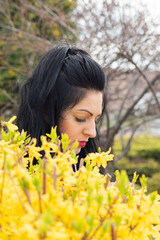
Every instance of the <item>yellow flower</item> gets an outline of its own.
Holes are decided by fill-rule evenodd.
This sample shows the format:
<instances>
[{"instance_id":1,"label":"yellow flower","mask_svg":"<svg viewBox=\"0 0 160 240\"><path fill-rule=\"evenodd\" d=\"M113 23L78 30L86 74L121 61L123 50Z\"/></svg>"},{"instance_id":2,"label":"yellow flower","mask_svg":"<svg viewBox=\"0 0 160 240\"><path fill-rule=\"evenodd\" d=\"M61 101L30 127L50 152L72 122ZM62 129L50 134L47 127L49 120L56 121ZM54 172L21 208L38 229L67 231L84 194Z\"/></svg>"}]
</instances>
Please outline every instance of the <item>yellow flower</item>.
<instances>
[{"instance_id":1,"label":"yellow flower","mask_svg":"<svg viewBox=\"0 0 160 240\"><path fill-rule=\"evenodd\" d=\"M45 155L46 157L50 157L50 153L53 152L53 153L57 153L58 151L59 150L57 145L49 141L48 141L46 136L41 136L41 141L42 143L41 150L44 150L45 151Z\"/></svg>"},{"instance_id":2,"label":"yellow flower","mask_svg":"<svg viewBox=\"0 0 160 240\"><path fill-rule=\"evenodd\" d=\"M14 131L18 130L18 127L14 124L11 123L16 119L16 116L14 116L7 122L3 121L2 124L2 126L6 126L8 129L8 130L13 132Z\"/></svg>"},{"instance_id":3,"label":"yellow flower","mask_svg":"<svg viewBox=\"0 0 160 240\"><path fill-rule=\"evenodd\" d=\"M8 73L10 77L15 77L16 76L16 72L10 69L9 71L8 69Z\"/></svg>"},{"instance_id":4,"label":"yellow flower","mask_svg":"<svg viewBox=\"0 0 160 240\"><path fill-rule=\"evenodd\" d=\"M30 144L26 146L26 150L28 151L29 155L30 162L31 161L33 161L33 158L39 159L42 155L39 153L41 150L41 148L36 146L37 140L36 139L32 139L31 144Z\"/></svg>"},{"instance_id":5,"label":"yellow flower","mask_svg":"<svg viewBox=\"0 0 160 240\"><path fill-rule=\"evenodd\" d=\"M88 154L88 155L85 159L86 163L89 159L91 162L91 166L93 166L91 167L96 166L100 167L101 165L105 168L107 166L107 162L110 161L112 161L114 156L113 154L110 154L111 150L111 148L106 152L96 153L92 153Z\"/></svg>"},{"instance_id":6,"label":"yellow flower","mask_svg":"<svg viewBox=\"0 0 160 240\"><path fill-rule=\"evenodd\" d=\"M61 33L60 32L58 29L54 29L56 30L53 30L53 35L58 36L60 36Z\"/></svg>"}]
</instances>

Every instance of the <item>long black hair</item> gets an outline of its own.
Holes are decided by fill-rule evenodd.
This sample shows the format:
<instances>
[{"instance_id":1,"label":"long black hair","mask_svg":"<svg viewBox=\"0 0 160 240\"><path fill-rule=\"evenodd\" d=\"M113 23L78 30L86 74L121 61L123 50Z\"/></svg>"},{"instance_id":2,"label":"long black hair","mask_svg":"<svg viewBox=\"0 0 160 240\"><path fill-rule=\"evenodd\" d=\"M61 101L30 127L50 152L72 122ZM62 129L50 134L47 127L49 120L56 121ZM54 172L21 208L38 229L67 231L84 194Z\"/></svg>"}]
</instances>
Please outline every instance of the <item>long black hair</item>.
<instances>
[{"instance_id":1,"label":"long black hair","mask_svg":"<svg viewBox=\"0 0 160 240\"><path fill-rule=\"evenodd\" d=\"M20 103L17 116L17 124L20 131L23 129L32 137L37 138L37 144L40 145L40 136L51 132L51 127L57 126L58 132L60 135L59 128L59 121L64 111L69 107L73 107L84 98L88 90L97 90L103 92L105 85L105 75L103 70L100 65L96 63L86 51L64 44L59 44L48 52L42 59L31 76L20 89ZM96 152L97 150L95 139L89 139L85 148L81 149L79 156L83 157L90 152Z\"/></svg>"}]
</instances>

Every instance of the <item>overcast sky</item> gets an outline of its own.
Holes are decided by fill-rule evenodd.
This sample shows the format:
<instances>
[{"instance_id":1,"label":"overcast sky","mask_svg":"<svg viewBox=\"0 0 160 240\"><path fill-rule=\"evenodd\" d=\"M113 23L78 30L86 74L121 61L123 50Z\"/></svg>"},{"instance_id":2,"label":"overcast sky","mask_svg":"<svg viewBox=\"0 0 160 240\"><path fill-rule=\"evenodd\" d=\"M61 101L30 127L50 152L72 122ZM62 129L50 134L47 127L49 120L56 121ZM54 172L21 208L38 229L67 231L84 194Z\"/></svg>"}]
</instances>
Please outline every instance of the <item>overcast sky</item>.
<instances>
[{"instance_id":1,"label":"overcast sky","mask_svg":"<svg viewBox=\"0 0 160 240\"><path fill-rule=\"evenodd\" d=\"M137 0L135 1L142 2L146 5L147 5L147 7L152 17L156 23L158 23L159 26L157 27L156 32L160 33L160 0Z\"/></svg>"},{"instance_id":2,"label":"overcast sky","mask_svg":"<svg viewBox=\"0 0 160 240\"><path fill-rule=\"evenodd\" d=\"M158 19L159 17L160 19L160 0L138 0L142 2L143 2L147 5L148 9L152 15L154 17Z\"/></svg>"},{"instance_id":3,"label":"overcast sky","mask_svg":"<svg viewBox=\"0 0 160 240\"><path fill-rule=\"evenodd\" d=\"M145 3L146 4L149 11L152 16L156 21L156 22L160 23L160 0L139 0L137 1L141 1Z\"/></svg>"}]
</instances>

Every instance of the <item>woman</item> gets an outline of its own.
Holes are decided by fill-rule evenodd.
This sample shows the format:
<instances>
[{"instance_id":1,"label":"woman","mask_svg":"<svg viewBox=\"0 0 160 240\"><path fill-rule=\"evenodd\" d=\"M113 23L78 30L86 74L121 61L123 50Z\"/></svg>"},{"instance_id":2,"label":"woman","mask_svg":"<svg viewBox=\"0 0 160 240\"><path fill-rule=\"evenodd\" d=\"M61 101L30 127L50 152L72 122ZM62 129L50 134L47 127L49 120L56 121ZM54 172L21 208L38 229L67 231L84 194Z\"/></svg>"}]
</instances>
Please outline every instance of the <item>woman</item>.
<instances>
[{"instance_id":1,"label":"woman","mask_svg":"<svg viewBox=\"0 0 160 240\"><path fill-rule=\"evenodd\" d=\"M71 141L70 144L71 146L75 140L78 140L79 146L76 150L76 154L79 154L80 158L85 156L90 152L97 152L97 147L95 142L96 132L96 122L101 115L105 104L104 99L105 75L102 69L91 57L88 53L75 47L71 47L66 44L60 44L53 48L44 56L31 76L21 88L20 103L17 119L17 123L20 130L24 129L32 137L37 138L38 145L40 145L40 136L51 132L51 127L57 126L58 134L67 133Z\"/></svg>"}]
</instances>

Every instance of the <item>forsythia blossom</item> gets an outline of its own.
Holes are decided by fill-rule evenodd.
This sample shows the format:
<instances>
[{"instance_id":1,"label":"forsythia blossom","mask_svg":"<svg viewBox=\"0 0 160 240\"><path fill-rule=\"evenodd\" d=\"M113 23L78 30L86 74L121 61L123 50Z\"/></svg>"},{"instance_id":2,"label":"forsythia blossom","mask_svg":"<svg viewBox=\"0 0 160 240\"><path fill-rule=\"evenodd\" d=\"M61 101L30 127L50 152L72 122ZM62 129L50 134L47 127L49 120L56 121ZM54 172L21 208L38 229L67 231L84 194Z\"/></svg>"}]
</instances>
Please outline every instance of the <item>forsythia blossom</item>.
<instances>
[{"instance_id":1,"label":"forsythia blossom","mask_svg":"<svg viewBox=\"0 0 160 240\"><path fill-rule=\"evenodd\" d=\"M109 151L100 153L92 153L88 154L88 155L85 159L86 163L89 159L91 162L91 166L96 166L100 167L102 165L105 169L107 165L107 161L112 161L114 156L115 155L111 154L110 155L111 149L110 147Z\"/></svg>"},{"instance_id":2,"label":"forsythia blossom","mask_svg":"<svg viewBox=\"0 0 160 240\"><path fill-rule=\"evenodd\" d=\"M16 119L16 116L14 116L7 122L3 122L3 126L7 126L7 127L9 131L13 131L18 130L18 128L15 124L11 123Z\"/></svg>"},{"instance_id":3,"label":"forsythia blossom","mask_svg":"<svg viewBox=\"0 0 160 240\"><path fill-rule=\"evenodd\" d=\"M140 179L142 186L138 191L133 187L137 177L135 173L133 183L128 183L128 177L125 171L119 172L115 172L116 178L115 184L109 184L108 176L101 175L99 171L99 166L107 167L107 162L112 160L113 156L110 152L90 154L84 159L86 166L81 166L77 172L72 171L72 164L77 164L77 159L74 150L68 150L67 145L68 139L66 136L56 140L53 128L50 135L41 137L42 146L37 148L35 138L26 144L26 134L18 132L12 123L15 118L14 117L8 122L2 122L1 138L0 145L0 239L29 240L40 240L44 239L49 240L96 240L100 239L115 240L160 240L160 196L156 192L146 195L146 180L145 175ZM32 164L33 157L38 159L38 164L34 166ZM26 158L30 163L26 169ZM2 128L7 125L8 133Z\"/></svg>"}]
</instances>

